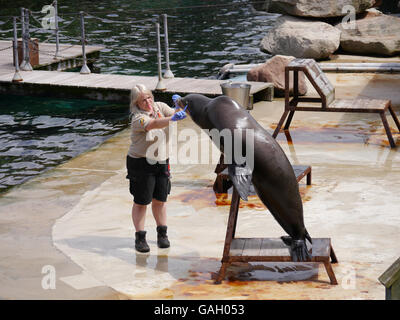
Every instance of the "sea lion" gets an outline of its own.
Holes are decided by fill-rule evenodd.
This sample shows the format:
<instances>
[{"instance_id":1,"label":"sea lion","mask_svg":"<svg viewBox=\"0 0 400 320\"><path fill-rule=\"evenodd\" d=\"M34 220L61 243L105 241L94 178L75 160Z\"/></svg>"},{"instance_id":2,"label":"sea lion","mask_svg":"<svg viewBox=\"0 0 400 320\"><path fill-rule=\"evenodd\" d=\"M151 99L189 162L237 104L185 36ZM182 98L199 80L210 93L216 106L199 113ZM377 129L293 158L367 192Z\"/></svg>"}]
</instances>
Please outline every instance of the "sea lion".
<instances>
[{"instance_id":1,"label":"sea lion","mask_svg":"<svg viewBox=\"0 0 400 320\"><path fill-rule=\"evenodd\" d=\"M254 134L254 163L251 168L246 164L238 165L234 162L228 165L229 176L242 199L246 200L252 183L257 194L261 200L281 226L290 236L280 237L290 248L291 257L293 261L309 261L312 257L306 246L306 239L313 243L304 225L302 200L299 191L298 183L292 166L281 147L269 133L243 108L228 96L220 96L212 99L200 94L190 94L175 100L175 103L180 107L186 107L186 111L195 123L203 129L211 130L216 129L220 131L227 129L231 131L252 129ZM241 143L246 146L246 137L243 133ZM222 142L220 148L224 153ZM242 150L246 150L243 145Z\"/></svg>"}]
</instances>

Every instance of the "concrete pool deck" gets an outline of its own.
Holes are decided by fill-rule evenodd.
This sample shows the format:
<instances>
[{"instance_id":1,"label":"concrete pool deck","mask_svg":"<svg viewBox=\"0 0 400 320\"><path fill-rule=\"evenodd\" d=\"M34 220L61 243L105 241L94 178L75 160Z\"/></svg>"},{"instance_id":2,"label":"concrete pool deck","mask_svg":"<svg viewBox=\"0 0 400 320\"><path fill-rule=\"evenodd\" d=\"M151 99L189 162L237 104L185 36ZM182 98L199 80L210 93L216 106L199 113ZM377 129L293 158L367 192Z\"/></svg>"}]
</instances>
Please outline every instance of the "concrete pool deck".
<instances>
[{"instance_id":1,"label":"concrete pool deck","mask_svg":"<svg viewBox=\"0 0 400 320\"><path fill-rule=\"evenodd\" d=\"M304 207L305 224L312 237L330 237L340 263L332 266L340 285L331 286L323 265L312 264L268 263L237 264L228 269L227 278L219 285L213 285L213 275L219 270L225 236L229 208L227 199L216 198L212 190L215 164L199 165L171 164L172 189L168 204L168 223L171 248L162 250L156 247L155 223L149 209L146 224L151 251L147 256L134 251L134 232L130 215L132 201L125 176L125 157L129 143L129 130L124 130L98 147L83 154L0 196L0 298L5 299L385 299L385 290L377 279L399 256L398 245L400 238L400 203L398 199L400 188L400 148L390 149L380 118L373 114L352 114L297 112L294 117L289 135L279 134L278 141L293 164L312 165L313 184L307 187L302 181L300 186ZM350 74L329 74L339 98L363 97L392 99L397 115L400 109L400 75ZM239 210L237 237L278 237L285 232L254 196ZM271 134L283 110L283 99L255 104L252 114ZM55 272L55 289L45 289L47 276L45 266L51 266ZM189 118L178 123L179 129L196 127ZM400 145L399 137L392 119L388 118L396 143Z\"/></svg>"}]
</instances>

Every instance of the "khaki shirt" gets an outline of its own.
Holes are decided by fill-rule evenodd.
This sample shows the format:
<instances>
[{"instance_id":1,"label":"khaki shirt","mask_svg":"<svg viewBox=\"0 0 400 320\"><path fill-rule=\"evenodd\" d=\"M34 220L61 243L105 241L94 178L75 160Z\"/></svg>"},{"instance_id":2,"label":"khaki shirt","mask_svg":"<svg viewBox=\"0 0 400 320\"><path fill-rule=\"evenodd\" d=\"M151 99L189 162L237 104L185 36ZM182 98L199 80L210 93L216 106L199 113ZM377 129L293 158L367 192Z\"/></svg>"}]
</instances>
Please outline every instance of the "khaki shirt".
<instances>
[{"instance_id":1,"label":"khaki shirt","mask_svg":"<svg viewBox=\"0 0 400 320\"><path fill-rule=\"evenodd\" d=\"M136 106L133 108L131 124L131 144L128 153L129 156L135 158L140 158L145 157L151 160L160 161L165 161L168 157L168 149L169 127L158 129L153 129L148 131L144 130L151 120L159 118L172 116L175 112L175 110L171 108L166 104L162 102L154 102L153 109L154 113L148 112L140 109Z\"/></svg>"}]
</instances>

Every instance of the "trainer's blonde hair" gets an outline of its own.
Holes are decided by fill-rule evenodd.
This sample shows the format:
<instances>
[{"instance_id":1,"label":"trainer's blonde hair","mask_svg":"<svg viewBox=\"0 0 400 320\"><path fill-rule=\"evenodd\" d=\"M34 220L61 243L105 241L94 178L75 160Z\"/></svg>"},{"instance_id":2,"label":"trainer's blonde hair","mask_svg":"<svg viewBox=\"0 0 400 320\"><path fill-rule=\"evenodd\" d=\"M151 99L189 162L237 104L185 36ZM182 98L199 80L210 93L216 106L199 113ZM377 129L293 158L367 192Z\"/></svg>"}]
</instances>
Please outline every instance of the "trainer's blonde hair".
<instances>
[{"instance_id":1,"label":"trainer's blonde hair","mask_svg":"<svg viewBox=\"0 0 400 320\"><path fill-rule=\"evenodd\" d=\"M135 106L137 107L137 102L141 94L149 94L152 98L154 101L154 97L151 91L152 90L147 89L144 85L140 84L136 84L131 90L130 99L130 113L132 113Z\"/></svg>"}]
</instances>

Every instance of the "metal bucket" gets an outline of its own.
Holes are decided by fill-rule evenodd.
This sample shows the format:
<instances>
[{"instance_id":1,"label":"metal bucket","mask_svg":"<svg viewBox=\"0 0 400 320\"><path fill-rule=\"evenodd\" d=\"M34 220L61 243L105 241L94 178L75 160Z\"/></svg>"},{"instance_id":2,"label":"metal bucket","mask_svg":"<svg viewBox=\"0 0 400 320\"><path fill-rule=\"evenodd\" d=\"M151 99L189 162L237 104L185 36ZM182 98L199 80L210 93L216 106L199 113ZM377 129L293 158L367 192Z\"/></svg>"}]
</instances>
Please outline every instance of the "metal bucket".
<instances>
[{"instance_id":1,"label":"metal bucket","mask_svg":"<svg viewBox=\"0 0 400 320\"><path fill-rule=\"evenodd\" d=\"M244 108L248 110L252 110L253 108L252 96L250 96L250 91L251 85L246 83L234 82L229 81L224 83L220 84L222 91L222 93L227 96L228 96L234 100Z\"/></svg>"}]
</instances>

